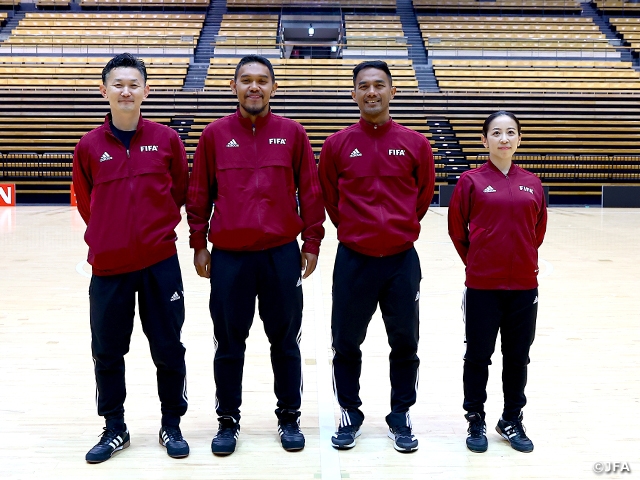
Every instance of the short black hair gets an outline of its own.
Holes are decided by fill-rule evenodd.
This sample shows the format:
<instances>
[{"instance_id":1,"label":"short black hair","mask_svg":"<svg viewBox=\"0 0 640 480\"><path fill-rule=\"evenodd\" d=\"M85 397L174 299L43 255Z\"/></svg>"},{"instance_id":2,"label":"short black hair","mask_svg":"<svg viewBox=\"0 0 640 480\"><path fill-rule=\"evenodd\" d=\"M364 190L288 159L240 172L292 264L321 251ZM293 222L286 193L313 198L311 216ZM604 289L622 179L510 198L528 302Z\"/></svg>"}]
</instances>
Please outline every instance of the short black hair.
<instances>
[{"instance_id":1,"label":"short black hair","mask_svg":"<svg viewBox=\"0 0 640 480\"><path fill-rule=\"evenodd\" d=\"M115 56L104 66L102 73L102 81L105 85L108 74L114 69L119 68L134 68L138 70L143 77L145 85L147 81L147 74L146 67L143 60L129 53L123 53Z\"/></svg>"},{"instance_id":2,"label":"short black hair","mask_svg":"<svg viewBox=\"0 0 640 480\"><path fill-rule=\"evenodd\" d=\"M237 81L237 78L240 68L245 65L251 63L259 63L267 67L271 76L271 80L275 83L275 75L273 67L270 61L266 58L262 56L253 54L244 57L239 61L236 67L234 75L234 81Z\"/></svg>"},{"instance_id":3,"label":"short black hair","mask_svg":"<svg viewBox=\"0 0 640 480\"><path fill-rule=\"evenodd\" d=\"M514 120L517 126L518 135L521 135L521 128L520 123L516 116L512 113L504 110L500 110L491 114L484 122L482 129L484 137L487 137L489 127L492 121L497 118L501 116L506 116Z\"/></svg>"},{"instance_id":4,"label":"short black hair","mask_svg":"<svg viewBox=\"0 0 640 480\"><path fill-rule=\"evenodd\" d=\"M364 61L358 64L353 70L353 83L355 87L356 81L357 76L362 69L372 68L380 70L384 72L387 76L389 81L389 85L392 86L392 76L388 66L386 62L379 60L373 61Z\"/></svg>"}]
</instances>

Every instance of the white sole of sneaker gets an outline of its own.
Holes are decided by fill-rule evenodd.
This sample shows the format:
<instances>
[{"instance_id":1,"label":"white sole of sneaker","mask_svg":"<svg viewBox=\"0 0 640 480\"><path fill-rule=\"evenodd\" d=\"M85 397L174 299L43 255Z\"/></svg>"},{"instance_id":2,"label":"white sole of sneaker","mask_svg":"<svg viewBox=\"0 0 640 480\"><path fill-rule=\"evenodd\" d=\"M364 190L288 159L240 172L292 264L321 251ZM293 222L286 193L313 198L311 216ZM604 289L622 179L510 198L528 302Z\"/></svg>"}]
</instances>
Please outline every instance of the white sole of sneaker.
<instances>
[{"instance_id":1,"label":"white sole of sneaker","mask_svg":"<svg viewBox=\"0 0 640 480\"><path fill-rule=\"evenodd\" d=\"M172 458L178 459L185 458L189 456L189 453L184 454L180 455L170 455L167 450L167 454ZM160 437L159 442L159 444L166 449L167 447L166 445Z\"/></svg>"},{"instance_id":2,"label":"white sole of sneaker","mask_svg":"<svg viewBox=\"0 0 640 480\"><path fill-rule=\"evenodd\" d=\"M91 464L95 464L102 463L112 458L112 457L126 448L130 446L130 441L127 441L127 442L120 446L115 449L107 459L103 460L96 461L90 460L86 460L87 463Z\"/></svg>"},{"instance_id":3,"label":"white sole of sneaker","mask_svg":"<svg viewBox=\"0 0 640 480\"><path fill-rule=\"evenodd\" d=\"M529 453L533 451L533 447L529 450L522 450L515 447L513 445L510 440L508 436L501 431L497 426L496 430L499 435L507 441L508 441L511 447L515 450L522 453Z\"/></svg>"},{"instance_id":4,"label":"white sole of sneaker","mask_svg":"<svg viewBox=\"0 0 640 480\"><path fill-rule=\"evenodd\" d=\"M407 449L399 447L397 445L395 442L395 438L394 434L390 431L388 431L387 436L392 440L393 444L395 450L402 453L410 453L418 450L418 446L412 447L414 448Z\"/></svg>"},{"instance_id":5,"label":"white sole of sneaker","mask_svg":"<svg viewBox=\"0 0 640 480\"><path fill-rule=\"evenodd\" d=\"M357 429L359 430L355 433L354 440L352 443L345 445L337 445L332 442L332 446L337 449L342 450L346 450L355 447L356 443L355 438L358 438L361 434L361 429Z\"/></svg>"}]
</instances>

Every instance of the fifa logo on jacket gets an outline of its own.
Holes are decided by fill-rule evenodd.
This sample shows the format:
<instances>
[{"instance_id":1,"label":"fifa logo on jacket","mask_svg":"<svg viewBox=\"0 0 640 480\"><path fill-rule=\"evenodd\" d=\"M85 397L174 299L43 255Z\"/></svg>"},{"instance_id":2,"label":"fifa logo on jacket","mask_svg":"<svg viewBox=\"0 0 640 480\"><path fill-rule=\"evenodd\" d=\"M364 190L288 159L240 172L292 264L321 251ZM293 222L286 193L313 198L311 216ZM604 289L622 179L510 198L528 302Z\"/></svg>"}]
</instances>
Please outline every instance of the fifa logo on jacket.
<instances>
[{"instance_id":1,"label":"fifa logo on jacket","mask_svg":"<svg viewBox=\"0 0 640 480\"><path fill-rule=\"evenodd\" d=\"M156 145L150 145L146 146L142 146L140 147L140 151L143 152L158 151L158 146Z\"/></svg>"},{"instance_id":2,"label":"fifa logo on jacket","mask_svg":"<svg viewBox=\"0 0 640 480\"><path fill-rule=\"evenodd\" d=\"M524 191L529 193L533 195L534 194L534 190L532 188L525 186L520 185L519 188L522 191Z\"/></svg>"},{"instance_id":3,"label":"fifa logo on jacket","mask_svg":"<svg viewBox=\"0 0 640 480\"><path fill-rule=\"evenodd\" d=\"M286 138L270 138L269 140L269 144L277 144L286 145Z\"/></svg>"},{"instance_id":4,"label":"fifa logo on jacket","mask_svg":"<svg viewBox=\"0 0 640 480\"><path fill-rule=\"evenodd\" d=\"M401 156L405 156L405 150L403 149L389 149L388 152L389 155Z\"/></svg>"}]
</instances>

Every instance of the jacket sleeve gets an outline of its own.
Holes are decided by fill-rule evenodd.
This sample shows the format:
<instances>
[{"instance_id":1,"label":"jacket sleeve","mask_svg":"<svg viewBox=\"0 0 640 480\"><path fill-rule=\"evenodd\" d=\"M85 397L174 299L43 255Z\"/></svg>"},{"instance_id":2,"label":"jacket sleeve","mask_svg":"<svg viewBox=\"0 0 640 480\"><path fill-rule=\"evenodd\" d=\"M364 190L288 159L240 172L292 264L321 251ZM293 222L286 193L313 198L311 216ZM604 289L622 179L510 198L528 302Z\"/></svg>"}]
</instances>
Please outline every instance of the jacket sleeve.
<instances>
[{"instance_id":1,"label":"jacket sleeve","mask_svg":"<svg viewBox=\"0 0 640 480\"><path fill-rule=\"evenodd\" d=\"M308 137L303 127L299 126L296 151L299 157L294 163L298 165L297 180L298 198L301 217L303 221L303 229L300 235L303 241L302 252L318 255L321 241L324 237L324 226L325 215L322 197L322 192L318 177L318 170L312 148Z\"/></svg>"},{"instance_id":2,"label":"jacket sleeve","mask_svg":"<svg viewBox=\"0 0 640 480\"><path fill-rule=\"evenodd\" d=\"M538 249L543 242L546 231L547 221L547 208L545 199L544 194L542 196L540 213L539 211L535 229L536 237L536 246ZM544 192L542 185L540 185L540 191Z\"/></svg>"},{"instance_id":3,"label":"jacket sleeve","mask_svg":"<svg viewBox=\"0 0 640 480\"><path fill-rule=\"evenodd\" d=\"M188 171L188 165L185 148L178 134L174 132L170 138L172 154L172 158L170 170L170 174L172 178L171 194L178 208L182 207L186 201L189 176Z\"/></svg>"},{"instance_id":4,"label":"jacket sleeve","mask_svg":"<svg viewBox=\"0 0 640 480\"><path fill-rule=\"evenodd\" d=\"M335 162L331 150L331 141L329 140L324 142L320 155L319 170L319 175L324 201L324 205L332 223L337 227L339 223L339 211L338 207L339 203L338 174Z\"/></svg>"},{"instance_id":5,"label":"jacket sleeve","mask_svg":"<svg viewBox=\"0 0 640 480\"><path fill-rule=\"evenodd\" d=\"M90 198L93 185L93 181L90 170L89 160L85 154L81 140L76 146L74 152L72 174L72 180L77 201L78 211L86 224L88 225L91 213L90 208Z\"/></svg>"},{"instance_id":6,"label":"jacket sleeve","mask_svg":"<svg viewBox=\"0 0 640 480\"><path fill-rule=\"evenodd\" d=\"M448 229L449 235L460 257L465 265L467 265L467 256L469 248L469 227L470 205L470 185L464 176L459 179L452 195L448 211Z\"/></svg>"},{"instance_id":7,"label":"jacket sleeve","mask_svg":"<svg viewBox=\"0 0 640 480\"><path fill-rule=\"evenodd\" d=\"M195 154L191 176L188 189L186 205L187 218L190 229L190 247L196 250L207 248L207 236L217 185L215 174L215 147L213 135L209 126L203 132L199 140Z\"/></svg>"},{"instance_id":8,"label":"jacket sleeve","mask_svg":"<svg viewBox=\"0 0 640 480\"><path fill-rule=\"evenodd\" d=\"M418 164L414 172L416 183L418 187L418 195L416 211L419 222L424 217L429 207L433 197L435 181L435 170L433 154L429 141L425 137L421 135L424 141L420 150L420 154L418 160Z\"/></svg>"}]
</instances>

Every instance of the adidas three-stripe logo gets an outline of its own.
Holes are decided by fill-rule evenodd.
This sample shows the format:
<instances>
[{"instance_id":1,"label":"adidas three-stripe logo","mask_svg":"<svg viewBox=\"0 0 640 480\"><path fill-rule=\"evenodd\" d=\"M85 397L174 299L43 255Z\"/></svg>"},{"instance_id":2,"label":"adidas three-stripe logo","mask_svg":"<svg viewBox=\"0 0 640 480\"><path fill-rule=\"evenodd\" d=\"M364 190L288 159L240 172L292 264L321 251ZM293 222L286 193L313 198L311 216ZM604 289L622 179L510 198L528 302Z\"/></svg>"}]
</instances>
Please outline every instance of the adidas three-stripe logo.
<instances>
[{"instance_id":1,"label":"adidas three-stripe logo","mask_svg":"<svg viewBox=\"0 0 640 480\"><path fill-rule=\"evenodd\" d=\"M101 157L99 161L102 162L107 161L112 159L112 155L111 157L107 152L104 152Z\"/></svg>"},{"instance_id":2,"label":"adidas three-stripe logo","mask_svg":"<svg viewBox=\"0 0 640 480\"><path fill-rule=\"evenodd\" d=\"M239 147L239 144L234 140L236 139L231 139L231 141L225 146L228 147Z\"/></svg>"},{"instance_id":3,"label":"adidas three-stripe logo","mask_svg":"<svg viewBox=\"0 0 640 480\"><path fill-rule=\"evenodd\" d=\"M179 300L181 298L177 291L176 290L170 299L171 302Z\"/></svg>"},{"instance_id":4,"label":"adidas three-stripe logo","mask_svg":"<svg viewBox=\"0 0 640 480\"><path fill-rule=\"evenodd\" d=\"M363 156L362 155L357 148L353 150L350 155L350 158L359 157Z\"/></svg>"},{"instance_id":5,"label":"adidas three-stripe logo","mask_svg":"<svg viewBox=\"0 0 640 480\"><path fill-rule=\"evenodd\" d=\"M114 449L114 452L123 448L123 438L119 435L111 441L109 445Z\"/></svg>"}]
</instances>

